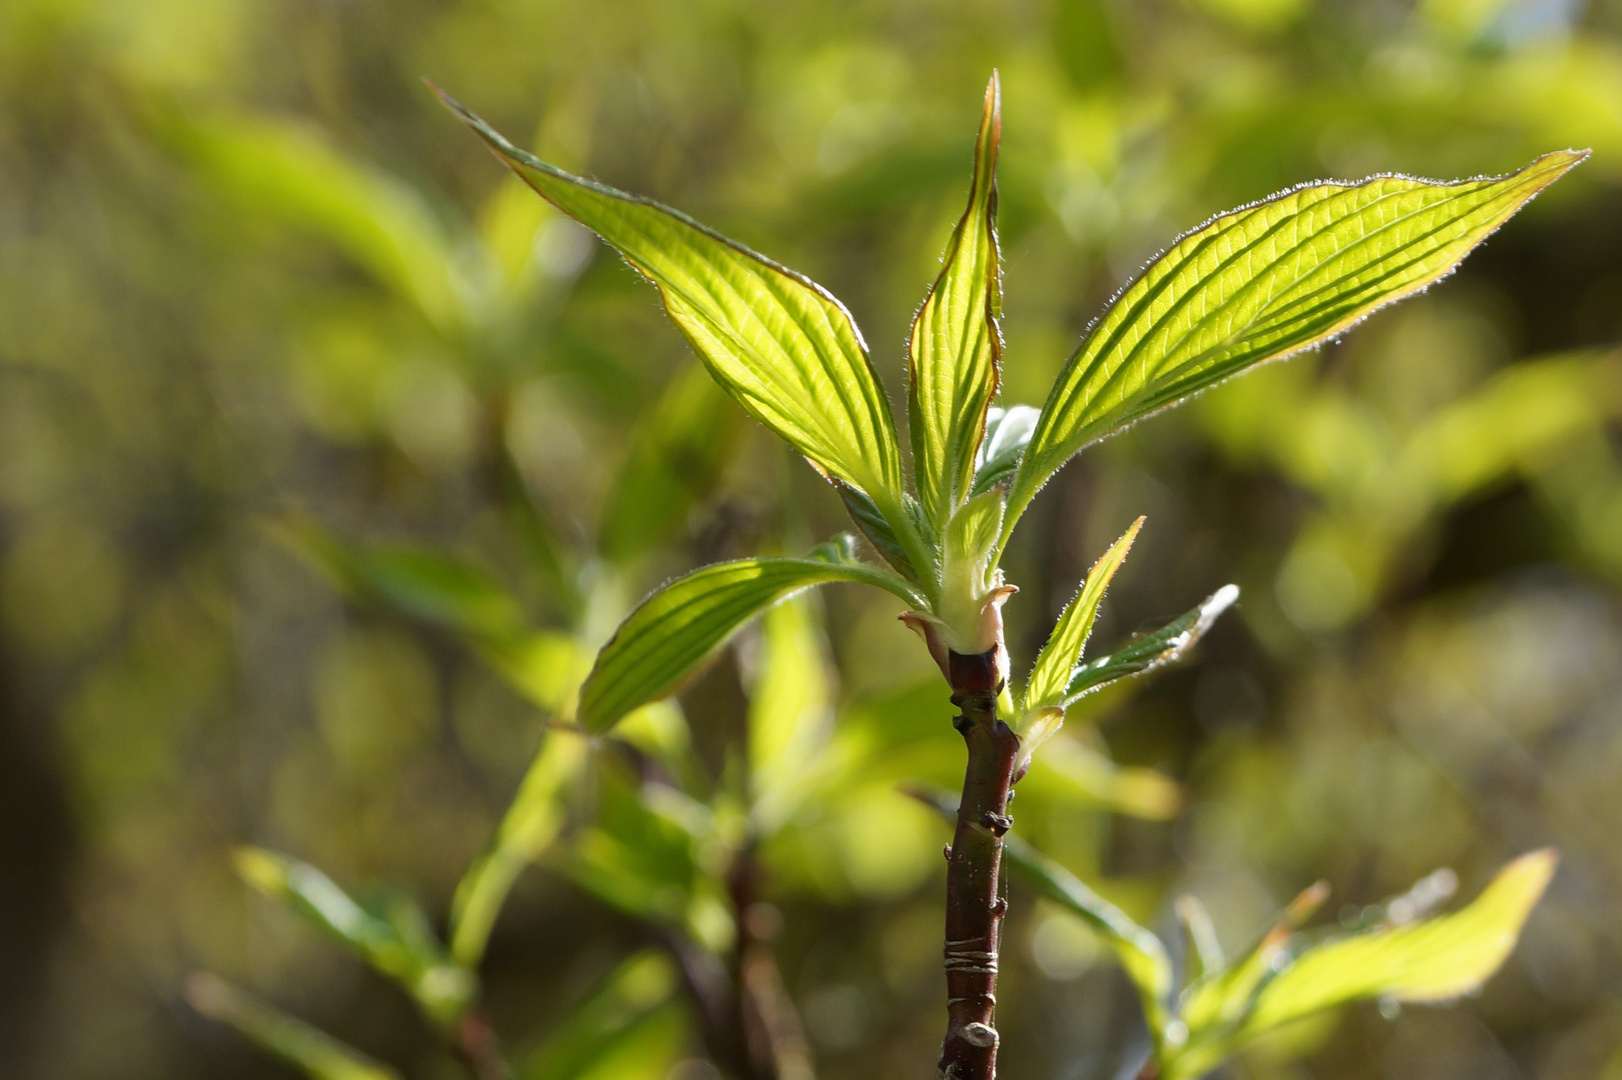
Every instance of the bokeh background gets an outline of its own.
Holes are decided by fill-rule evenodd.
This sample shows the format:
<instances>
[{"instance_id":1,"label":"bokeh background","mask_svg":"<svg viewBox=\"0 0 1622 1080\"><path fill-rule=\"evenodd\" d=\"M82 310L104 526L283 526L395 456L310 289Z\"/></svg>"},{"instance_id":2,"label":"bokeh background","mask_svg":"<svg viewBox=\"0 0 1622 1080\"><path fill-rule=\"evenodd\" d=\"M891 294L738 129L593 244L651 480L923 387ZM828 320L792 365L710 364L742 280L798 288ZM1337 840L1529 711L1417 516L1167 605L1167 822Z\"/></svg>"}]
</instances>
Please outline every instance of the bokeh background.
<instances>
[{"instance_id":1,"label":"bokeh background","mask_svg":"<svg viewBox=\"0 0 1622 1080\"><path fill-rule=\"evenodd\" d=\"M1622 1077L1622 5L1612 0L819 0L596 0L9 0L0 6L0 1073L17 1079L291 1076L188 1008L179 989L189 971L212 968L417 1077L455 1075L398 991L238 883L228 852L250 841L308 858L349 887L409 890L439 919L542 739L545 713L442 628L343 596L284 540L290 514L357 542L421 544L477 562L515 592L533 624L602 635L618 609L670 574L723 555L805 547L841 526L838 503L814 475L710 391L648 286L514 183L418 82L427 75L554 162L672 204L811 275L848 302L897 401L907 325L963 200L980 93L993 66L1004 84L1005 403L1037 403L1088 321L1149 256L1212 214L1307 179L1399 171L1438 178L1510 171L1548 149L1590 145L1595 154L1427 295L1375 316L1338 345L1266 369L1086 453L1041 495L1010 558L1012 638L1027 660L1092 559L1140 512L1149 519L1094 637L1112 643L1236 581L1243 597L1190 661L1072 723L1075 768L1020 820L1046 848L1157 929L1179 892L1201 896L1229 948L1240 949L1297 890L1322 877L1352 911L1451 866L1467 897L1510 855L1554 843L1565 861L1516 954L1483 995L1451 1010L1357 1010L1229 1067L1230 1077L1580 1080ZM884 599L843 587L805 608L824 710L867 731L904 721L916 738L802 806L763 886L783 922L775 951L822 1077L929 1076L940 1025L941 829L893 790L901 779L952 770L960 744L927 694L928 663ZM1140 1036L1129 987L1085 929L1015 887L1001 1021L1006 1076L1112 1077ZM497 927L485 969L491 1014L510 1047L540 1040L600 974L646 942L641 924L557 864L529 871ZM752 675L750 638L683 697L694 747L718 786ZM707 1077L681 1013L626 1076ZM518 491L554 540L526 546L503 507ZM636 491L619 481L637 454L668 466ZM680 439L636 437L675 416L697 416ZM582 614L579 581L613 575Z\"/></svg>"}]
</instances>

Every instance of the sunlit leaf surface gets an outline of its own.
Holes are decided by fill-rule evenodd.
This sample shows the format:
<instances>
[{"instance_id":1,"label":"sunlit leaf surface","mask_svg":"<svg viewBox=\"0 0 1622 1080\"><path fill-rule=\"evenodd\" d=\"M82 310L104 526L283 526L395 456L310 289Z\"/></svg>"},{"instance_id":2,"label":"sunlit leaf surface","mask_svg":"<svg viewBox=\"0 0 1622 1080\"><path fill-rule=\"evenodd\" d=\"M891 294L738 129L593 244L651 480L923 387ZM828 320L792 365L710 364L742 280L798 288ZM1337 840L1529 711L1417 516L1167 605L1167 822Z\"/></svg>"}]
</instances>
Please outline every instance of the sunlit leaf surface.
<instances>
[{"instance_id":1,"label":"sunlit leaf surface","mask_svg":"<svg viewBox=\"0 0 1622 1080\"><path fill-rule=\"evenodd\" d=\"M440 96L509 166L544 198L598 234L659 289L667 310L719 382L745 409L804 453L820 469L869 493L880 505L898 506L902 488L900 453L887 397L871 366L863 340L843 305L815 283L725 238L674 210L565 173L519 149L458 103Z\"/></svg>"},{"instance_id":2,"label":"sunlit leaf surface","mask_svg":"<svg viewBox=\"0 0 1622 1080\"><path fill-rule=\"evenodd\" d=\"M1525 855L1506 865L1473 903L1453 914L1397 925L1378 923L1373 929L1308 947L1292 958L1290 936L1328 895L1322 884L1302 894L1255 950L1229 970L1212 974L1188 991L1179 1018L1183 1040L1166 1048L1162 1063L1165 1080L1189 1080L1201 1076L1260 1036L1290 1023L1348 1003L1379 997L1401 1002L1445 1002L1476 991L1501 966L1515 946L1527 917L1546 889L1558 861L1555 851L1547 849Z\"/></svg>"},{"instance_id":3,"label":"sunlit leaf surface","mask_svg":"<svg viewBox=\"0 0 1622 1080\"><path fill-rule=\"evenodd\" d=\"M1586 152L1562 151L1545 155L1510 176L1444 183L1394 176L1376 177L1358 184L1325 183L1303 186L1217 218L1179 240L1112 303L1055 382L1011 490L1007 531L1052 473L1081 448L1158 409L1259 363L1310 347L1346 329L1379 307L1417 292L1447 274L1477 245L1534 196L1587 156Z\"/></svg>"},{"instance_id":4,"label":"sunlit leaf surface","mask_svg":"<svg viewBox=\"0 0 1622 1080\"><path fill-rule=\"evenodd\" d=\"M938 533L970 487L988 408L997 388L1001 343L997 321L1002 303L996 222L996 163L1001 124L998 80L995 75L987 88L976 151L969 202L948 243L941 272L914 321L911 332L908 401L915 481L919 499Z\"/></svg>"},{"instance_id":5,"label":"sunlit leaf surface","mask_svg":"<svg viewBox=\"0 0 1622 1080\"><path fill-rule=\"evenodd\" d=\"M1547 887L1557 865L1557 853L1546 849L1523 856L1505 866L1475 901L1458 912L1417 923L1378 930L1309 949L1262 989L1243 1029L1252 1035L1311 1013L1352 1001L1381 995L1405 1002L1443 1002L1476 991L1503 963L1515 946L1525 921Z\"/></svg>"}]
</instances>

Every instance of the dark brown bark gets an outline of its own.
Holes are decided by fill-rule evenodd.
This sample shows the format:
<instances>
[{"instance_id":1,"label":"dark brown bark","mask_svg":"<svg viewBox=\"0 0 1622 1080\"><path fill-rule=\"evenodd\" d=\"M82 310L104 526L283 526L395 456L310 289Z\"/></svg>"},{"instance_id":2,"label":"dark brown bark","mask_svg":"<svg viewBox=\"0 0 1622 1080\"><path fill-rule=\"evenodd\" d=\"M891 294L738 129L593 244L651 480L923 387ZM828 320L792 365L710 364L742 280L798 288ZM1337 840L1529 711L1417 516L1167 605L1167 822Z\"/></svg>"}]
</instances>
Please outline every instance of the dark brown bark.
<instances>
[{"instance_id":1,"label":"dark brown bark","mask_svg":"<svg viewBox=\"0 0 1622 1080\"><path fill-rule=\"evenodd\" d=\"M964 738L969 755L954 837L948 852L947 908L944 956L948 993L948 1026L939 1061L940 1080L994 1080L999 1037L993 1024L1001 923L1006 908L1001 879L1003 837L1012 823L1007 814L1019 739L997 715L997 696L1002 688L996 647L983 654L968 656L950 652L948 675L960 714L953 723Z\"/></svg>"}]
</instances>

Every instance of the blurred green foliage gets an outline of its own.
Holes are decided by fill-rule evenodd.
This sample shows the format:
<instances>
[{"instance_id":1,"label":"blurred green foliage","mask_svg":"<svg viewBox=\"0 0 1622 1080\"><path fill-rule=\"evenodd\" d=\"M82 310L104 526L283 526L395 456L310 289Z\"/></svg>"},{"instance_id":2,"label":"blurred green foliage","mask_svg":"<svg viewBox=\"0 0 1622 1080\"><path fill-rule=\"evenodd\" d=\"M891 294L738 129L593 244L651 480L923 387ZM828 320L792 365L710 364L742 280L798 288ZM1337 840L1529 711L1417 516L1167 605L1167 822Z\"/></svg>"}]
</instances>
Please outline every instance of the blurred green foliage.
<instances>
[{"instance_id":1,"label":"blurred green foliage","mask_svg":"<svg viewBox=\"0 0 1622 1080\"><path fill-rule=\"evenodd\" d=\"M1341 345L1269 369L1090 450L1038 498L1007 565L1025 590L1007 608L1014 639L1039 644L1091 563L1141 512L1149 518L1092 634L1106 648L1235 579L1244 599L1188 666L1135 695L1091 694L1021 788L1017 831L1169 941L1176 895L1200 897L1217 940L1239 956L1306 882L1328 880L1341 922L1444 865L1472 898L1512 854L1554 843L1563 867L1504 974L1459 1009L1297 1024L1251 1045L1236 1077L1600 1077L1622 1043L1618 955L1622 740L1622 8L1607 0L1217 0L847 3L380 3L12 0L0 10L0 799L8 825L0 850L0 1072L25 1077L285 1076L180 1005L187 971L212 967L410 1076L452 1069L406 995L241 885L228 853L255 844L319 866L367 920L418 910L407 951L481 967L486 1003L527 1076L706 1076L664 952L647 953L647 921L717 945L737 931L713 875L751 831L766 833L761 917L822 1077L917 1071L939 1039L939 824L897 782L951 783L960 753L927 663L884 597L848 590L782 608L669 708L635 718L574 807L510 800L569 771L568 733L553 731L595 648L635 600L670 575L715 558L806 547L843 520L837 498L703 380L646 286L477 151L416 80L429 75L555 162L679 207L820 280L850 304L896 401L907 325L961 204L971 149L964 124L993 65L1003 72L1004 403L1037 404L1086 323L1152 253L1212 214L1312 176L1500 174L1557 145L1596 152L1430 295L1372 319ZM1017 883L1001 994L1008 1075L1109 1077L1143 1040L1134 993L1084 920ZM212 982L191 996L319 1055L326 1043ZM375 1063L331 1057L341 1075L377 1075ZM672 781L643 800L645 761Z\"/></svg>"}]
</instances>

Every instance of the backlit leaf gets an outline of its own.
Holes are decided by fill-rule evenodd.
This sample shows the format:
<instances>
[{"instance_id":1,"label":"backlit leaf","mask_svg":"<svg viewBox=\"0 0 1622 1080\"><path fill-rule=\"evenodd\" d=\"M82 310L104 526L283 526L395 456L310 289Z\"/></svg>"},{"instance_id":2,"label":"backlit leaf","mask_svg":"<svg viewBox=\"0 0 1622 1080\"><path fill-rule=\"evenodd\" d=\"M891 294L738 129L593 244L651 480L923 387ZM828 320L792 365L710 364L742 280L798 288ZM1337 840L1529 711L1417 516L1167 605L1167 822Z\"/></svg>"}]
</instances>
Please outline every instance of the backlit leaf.
<instances>
[{"instance_id":1,"label":"backlit leaf","mask_svg":"<svg viewBox=\"0 0 1622 1080\"><path fill-rule=\"evenodd\" d=\"M1180 239L1119 296L1090 331L1053 386L1010 492L1008 530L1051 474L1080 449L1134 421L1257 364L1311 347L1350 327L1374 310L1425 288L1448 273L1476 246L1534 196L1587 156L1586 152L1562 151L1543 156L1510 176L1441 183L1396 176L1375 177L1358 184L1322 183L1299 187L1218 217Z\"/></svg>"},{"instance_id":2,"label":"backlit leaf","mask_svg":"<svg viewBox=\"0 0 1622 1080\"><path fill-rule=\"evenodd\" d=\"M185 993L188 1002L202 1015L231 1027L265 1051L281 1059L313 1080L399 1080L399 1073L308 1024L231 985L210 973L198 973L188 980Z\"/></svg>"},{"instance_id":3,"label":"backlit leaf","mask_svg":"<svg viewBox=\"0 0 1622 1080\"><path fill-rule=\"evenodd\" d=\"M667 311L719 382L750 413L806 455L819 469L868 493L888 513L899 508L903 488L900 454L888 399L870 363L863 340L845 308L825 290L803 277L725 238L676 211L563 172L515 146L442 92L439 96L512 169L542 197L601 236L659 290Z\"/></svg>"},{"instance_id":4,"label":"backlit leaf","mask_svg":"<svg viewBox=\"0 0 1622 1080\"><path fill-rule=\"evenodd\" d=\"M1179 659L1203 637L1213 623L1238 598L1239 590L1233 584L1219 590L1197 606L1158 630L1134 639L1113 653L1099 657L1076 668L1065 690L1063 704L1067 707L1083 696L1108 683L1147 671Z\"/></svg>"},{"instance_id":5,"label":"backlit leaf","mask_svg":"<svg viewBox=\"0 0 1622 1080\"><path fill-rule=\"evenodd\" d=\"M1558 862L1555 851L1547 849L1524 855L1504 867L1475 901L1456 913L1334 941L1308 950L1263 987L1244 1027L1245 1036L1253 1035L1317 1011L1356 1000L1382 996L1405 1002L1443 1002L1474 992L1499 968L1514 948L1527 917L1545 890Z\"/></svg>"},{"instance_id":6,"label":"backlit leaf","mask_svg":"<svg viewBox=\"0 0 1622 1080\"><path fill-rule=\"evenodd\" d=\"M967 208L948 241L942 270L915 318L910 334L908 402L915 482L923 508L938 532L969 490L990 404L997 390L1001 348L1000 331L1001 284L996 222L996 164L1001 123L999 83L995 73L986 91Z\"/></svg>"},{"instance_id":7,"label":"backlit leaf","mask_svg":"<svg viewBox=\"0 0 1622 1080\"><path fill-rule=\"evenodd\" d=\"M601 652L582 689L578 721L590 732L605 732L630 710L676 691L722 645L747 622L781 599L808 587L839 581L867 583L891 592L913 607L922 606L922 599L897 575L856 562L846 553L825 544L822 557L745 559L708 566L669 583L652 594L625 620Z\"/></svg>"},{"instance_id":8,"label":"backlit leaf","mask_svg":"<svg viewBox=\"0 0 1622 1080\"><path fill-rule=\"evenodd\" d=\"M1092 567L1081 589L1065 608L1047 642L1036 659L1025 694L1025 712L1062 704L1066 696L1066 689L1079 662L1105 592L1115 573L1123 562L1145 519L1140 516Z\"/></svg>"}]
</instances>

